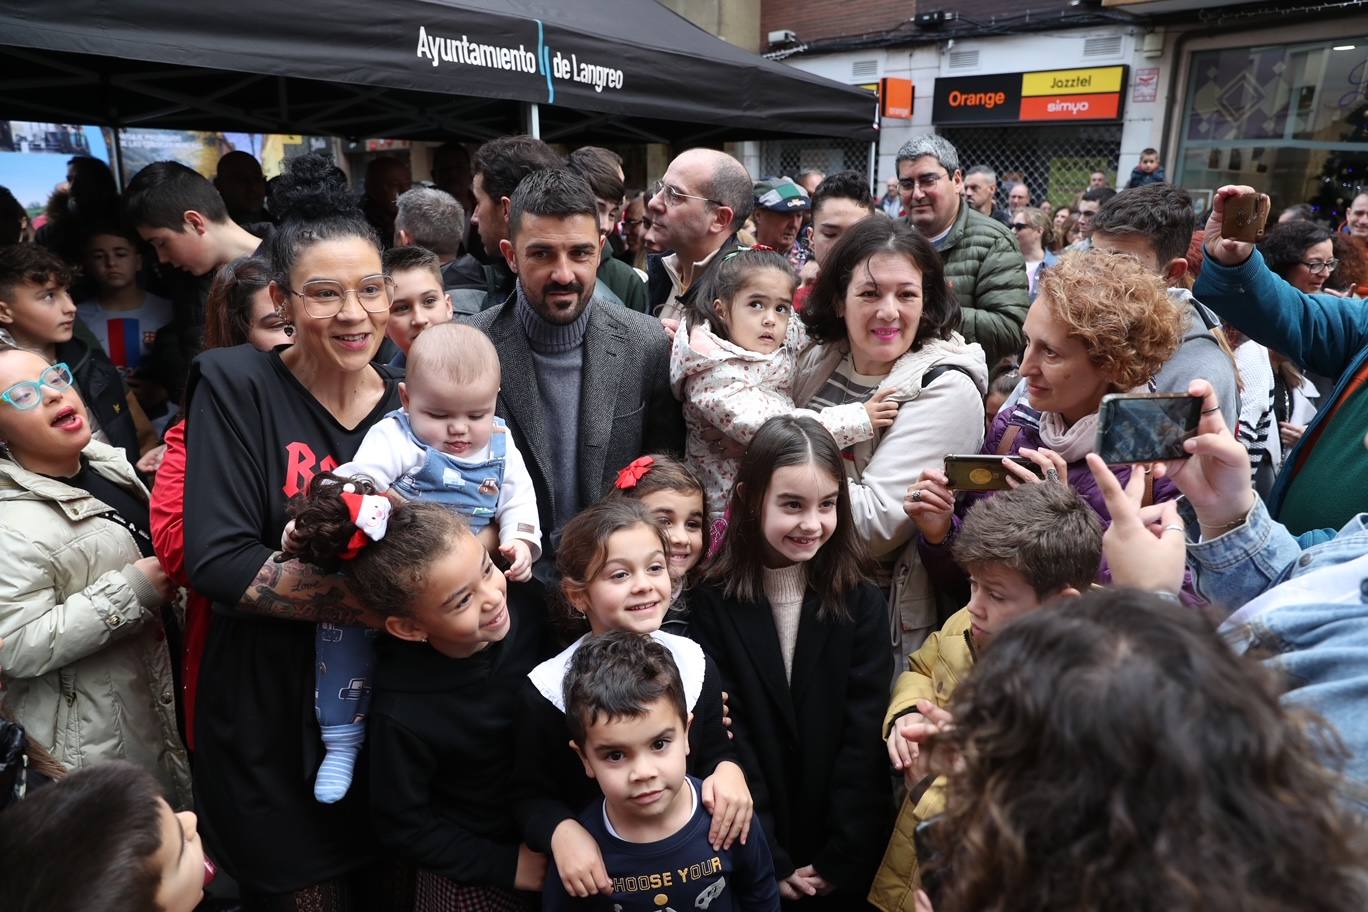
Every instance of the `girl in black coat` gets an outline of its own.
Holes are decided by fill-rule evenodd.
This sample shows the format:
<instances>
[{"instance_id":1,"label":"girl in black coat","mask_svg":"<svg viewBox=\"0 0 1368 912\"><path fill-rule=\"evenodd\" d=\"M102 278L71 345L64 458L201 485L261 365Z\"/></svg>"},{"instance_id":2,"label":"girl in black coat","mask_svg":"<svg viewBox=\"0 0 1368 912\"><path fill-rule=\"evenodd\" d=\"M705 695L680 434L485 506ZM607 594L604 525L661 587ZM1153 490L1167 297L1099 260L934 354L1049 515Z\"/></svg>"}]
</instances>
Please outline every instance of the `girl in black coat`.
<instances>
[{"instance_id":1,"label":"girl in black coat","mask_svg":"<svg viewBox=\"0 0 1368 912\"><path fill-rule=\"evenodd\" d=\"M879 735L892 670L884 598L862 575L863 548L854 534L840 452L832 436L814 419L781 416L767 421L756 434L739 468L730 503L727 536L705 586L692 598L690 634L718 664L729 699L738 748L769 841L786 907L860 909L891 830L892 810L888 763Z\"/></svg>"},{"instance_id":2,"label":"girl in black coat","mask_svg":"<svg viewBox=\"0 0 1368 912\"><path fill-rule=\"evenodd\" d=\"M540 890L547 859L523 845L509 799L518 688L528 671L551 652L540 586L511 587L459 515L442 505L415 501L392 503L363 479L322 474L312 481L307 495L290 506L296 518L291 544L299 559L330 573L341 571L353 593L383 616L385 633L377 643L374 694L368 722L371 815L382 846L418 867L415 912L523 909L526 897L518 892ZM385 517L376 540L358 531L357 514Z\"/></svg>"}]
</instances>

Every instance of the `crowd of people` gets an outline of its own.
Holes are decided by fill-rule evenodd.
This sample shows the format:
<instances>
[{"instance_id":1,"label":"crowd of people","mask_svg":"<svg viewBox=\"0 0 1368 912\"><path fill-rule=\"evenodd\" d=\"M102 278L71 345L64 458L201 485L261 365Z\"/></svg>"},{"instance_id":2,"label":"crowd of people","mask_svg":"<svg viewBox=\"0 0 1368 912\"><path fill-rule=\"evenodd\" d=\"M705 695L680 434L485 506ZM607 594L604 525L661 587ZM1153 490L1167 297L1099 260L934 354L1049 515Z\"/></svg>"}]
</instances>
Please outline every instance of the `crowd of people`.
<instances>
[{"instance_id":1,"label":"crowd of people","mask_svg":"<svg viewBox=\"0 0 1368 912\"><path fill-rule=\"evenodd\" d=\"M1343 230L1294 206L1254 244L1224 237L1226 205L1252 188L1221 187L1204 226L1150 149L1119 192L1101 174L1058 210L929 134L904 144L882 200L858 172L759 178L722 150L685 149L650 189L630 191L618 155L597 146L562 152L528 135L437 149L429 187L389 156L370 162L360 198L325 154L300 155L269 183L250 155L225 154L214 181L174 161L147 165L120 191L100 161L79 157L37 237L21 212L0 233L0 908L17 912L247 910L878 909L882 912L1068 909L1362 910L1368 900L1368 731L1359 708L1368 688L1368 310L1368 192L1353 200ZM1108 466L1097 453L1100 413L1108 395L1152 392L1200 399L1200 422L1180 461ZM946 456L978 456L1005 474L1005 490L960 490Z\"/></svg>"}]
</instances>

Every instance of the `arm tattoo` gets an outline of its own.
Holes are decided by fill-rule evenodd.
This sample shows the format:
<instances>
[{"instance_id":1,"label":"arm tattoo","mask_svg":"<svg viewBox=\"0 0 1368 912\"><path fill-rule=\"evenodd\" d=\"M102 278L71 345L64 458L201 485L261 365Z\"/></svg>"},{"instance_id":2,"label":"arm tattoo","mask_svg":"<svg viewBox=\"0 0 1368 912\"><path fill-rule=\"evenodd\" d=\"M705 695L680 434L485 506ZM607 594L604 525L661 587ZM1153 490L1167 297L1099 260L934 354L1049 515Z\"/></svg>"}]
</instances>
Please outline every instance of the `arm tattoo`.
<instances>
[{"instance_id":1,"label":"arm tattoo","mask_svg":"<svg viewBox=\"0 0 1368 912\"><path fill-rule=\"evenodd\" d=\"M371 619L371 613L358 605L340 577L333 574L325 574L317 568L294 559L278 564L274 555L262 567L243 595L240 606L243 611L275 618L351 626L366 625Z\"/></svg>"}]
</instances>

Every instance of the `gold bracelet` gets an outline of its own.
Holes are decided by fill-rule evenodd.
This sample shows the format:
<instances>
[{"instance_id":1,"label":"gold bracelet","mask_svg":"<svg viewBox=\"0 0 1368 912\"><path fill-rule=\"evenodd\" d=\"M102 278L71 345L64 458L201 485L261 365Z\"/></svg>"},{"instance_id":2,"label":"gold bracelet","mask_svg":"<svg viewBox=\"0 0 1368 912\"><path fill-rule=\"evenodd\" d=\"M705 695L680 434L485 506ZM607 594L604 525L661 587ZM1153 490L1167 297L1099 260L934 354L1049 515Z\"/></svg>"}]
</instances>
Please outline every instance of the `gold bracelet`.
<instances>
[{"instance_id":1,"label":"gold bracelet","mask_svg":"<svg viewBox=\"0 0 1368 912\"><path fill-rule=\"evenodd\" d=\"M1201 529L1202 537L1207 540L1218 537L1236 529L1248 522L1248 516L1216 527L1209 527L1199 521L1199 525ZM1209 534L1209 532L1214 532L1214 534Z\"/></svg>"}]
</instances>

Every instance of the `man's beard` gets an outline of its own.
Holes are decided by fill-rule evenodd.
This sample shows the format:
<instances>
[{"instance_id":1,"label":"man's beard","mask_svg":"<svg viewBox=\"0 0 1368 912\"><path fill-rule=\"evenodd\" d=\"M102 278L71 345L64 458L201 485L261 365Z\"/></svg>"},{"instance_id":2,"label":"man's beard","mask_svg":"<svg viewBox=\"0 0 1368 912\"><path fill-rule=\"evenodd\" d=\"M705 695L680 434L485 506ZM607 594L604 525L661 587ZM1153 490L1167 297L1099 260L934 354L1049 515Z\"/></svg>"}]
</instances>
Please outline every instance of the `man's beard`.
<instances>
[{"instance_id":1,"label":"man's beard","mask_svg":"<svg viewBox=\"0 0 1368 912\"><path fill-rule=\"evenodd\" d=\"M534 308L543 319L550 323L564 325L572 322L579 317L587 303L584 296L584 286L578 282L564 284L551 282L543 286L540 292L539 300L532 300ZM558 294L575 294L577 303L570 308L554 307L547 303L548 296Z\"/></svg>"}]
</instances>

